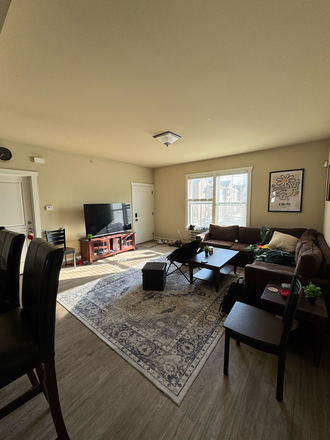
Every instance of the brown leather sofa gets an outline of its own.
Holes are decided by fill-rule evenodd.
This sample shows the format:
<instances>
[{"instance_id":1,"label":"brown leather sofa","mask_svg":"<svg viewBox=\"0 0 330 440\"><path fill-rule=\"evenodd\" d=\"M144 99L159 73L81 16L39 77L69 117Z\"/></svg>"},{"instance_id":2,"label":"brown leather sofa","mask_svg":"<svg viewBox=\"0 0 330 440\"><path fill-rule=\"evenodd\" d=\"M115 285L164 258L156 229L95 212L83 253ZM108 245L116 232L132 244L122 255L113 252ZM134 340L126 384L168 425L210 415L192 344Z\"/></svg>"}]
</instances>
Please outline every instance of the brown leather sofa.
<instances>
[{"instance_id":1,"label":"brown leather sofa","mask_svg":"<svg viewBox=\"0 0 330 440\"><path fill-rule=\"evenodd\" d=\"M248 264L252 264L254 260L254 252L246 251L245 249L248 245L260 243L261 239L260 232L260 228L245 227L241 227L237 225L227 226L220 226L211 223L209 229L205 232L200 234L195 238L202 237L201 248L207 245L219 248L229 249L239 251L239 253L235 260L237 266L245 267ZM306 230L306 228L270 228L273 230L299 238Z\"/></svg>"},{"instance_id":2,"label":"brown leather sofa","mask_svg":"<svg viewBox=\"0 0 330 440\"><path fill-rule=\"evenodd\" d=\"M287 283L291 281L293 273L297 274L303 286L307 285L310 281L321 288L326 300L328 313L330 316L330 250L322 234L313 229L299 228L271 228L276 231L293 236L299 239L295 249L295 266L289 266L259 261L254 261L254 253L244 250L247 245L259 243L261 240L259 228L241 227L237 225L229 226L222 226L211 224L209 230L198 236L202 237L201 247L208 245L220 248L238 250L239 252L235 261L236 265L245 267L245 282L248 289L249 304L257 305L266 285L270 281L275 281Z\"/></svg>"},{"instance_id":3,"label":"brown leather sofa","mask_svg":"<svg viewBox=\"0 0 330 440\"><path fill-rule=\"evenodd\" d=\"M304 287L310 282L321 288L324 295L327 306L328 313L330 316L330 250L322 234L313 229L307 229L301 236L297 244L295 251L295 267L285 266L277 264L255 261L251 264L245 265L245 282L248 288L250 301L251 304L257 304L263 292L265 287L269 281L285 282L289 282L295 272Z\"/></svg>"}]
</instances>

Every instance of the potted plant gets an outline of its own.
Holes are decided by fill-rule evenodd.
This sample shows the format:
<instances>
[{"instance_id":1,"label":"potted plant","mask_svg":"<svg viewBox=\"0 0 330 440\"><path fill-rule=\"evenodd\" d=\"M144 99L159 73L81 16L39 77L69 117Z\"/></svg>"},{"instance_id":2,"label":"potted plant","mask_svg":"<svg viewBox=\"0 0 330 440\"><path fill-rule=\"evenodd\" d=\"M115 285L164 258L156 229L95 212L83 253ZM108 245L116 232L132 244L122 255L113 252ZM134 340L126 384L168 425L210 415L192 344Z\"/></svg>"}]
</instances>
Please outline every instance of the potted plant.
<instances>
[{"instance_id":1,"label":"potted plant","mask_svg":"<svg viewBox=\"0 0 330 440\"><path fill-rule=\"evenodd\" d=\"M305 296L308 300L310 303L314 304L317 298L322 294L321 289L320 287L316 287L315 285L310 282L309 283L308 285L303 287L304 293L305 291Z\"/></svg>"},{"instance_id":2,"label":"potted plant","mask_svg":"<svg viewBox=\"0 0 330 440\"><path fill-rule=\"evenodd\" d=\"M205 253L205 256L208 256L210 249L210 248L207 244L206 247L205 245L203 249Z\"/></svg>"},{"instance_id":3,"label":"potted plant","mask_svg":"<svg viewBox=\"0 0 330 440\"><path fill-rule=\"evenodd\" d=\"M88 234L87 237L90 242L93 236L92 235L92 234Z\"/></svg>"}]
</instances>

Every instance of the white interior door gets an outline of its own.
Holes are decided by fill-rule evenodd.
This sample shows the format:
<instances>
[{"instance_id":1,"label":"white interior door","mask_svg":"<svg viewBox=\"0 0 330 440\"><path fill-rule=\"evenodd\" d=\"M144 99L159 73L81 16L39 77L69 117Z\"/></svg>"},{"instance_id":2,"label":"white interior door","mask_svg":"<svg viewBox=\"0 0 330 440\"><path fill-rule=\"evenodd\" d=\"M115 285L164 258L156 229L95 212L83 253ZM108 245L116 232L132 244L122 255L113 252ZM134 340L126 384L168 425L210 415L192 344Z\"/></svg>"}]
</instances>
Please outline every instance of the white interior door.
<instances>
[{"instance_id":1,"label":"white interior door","mask_svg":"<svg viewBox=\"0 0 330 440\"><path fill-rule=\"evenodd\" d=\"M154 236L154 186L151 184L146 184L132 183L132 224L135 235L136 243L140 243L153 240Z\"/></svg>"},{"instance_id":2,"label":"white interior door","mask_svg":"<svg viewBox=\"0 0 330 440\"><path fill-rule=\"evenodd\" d=\"M21 262L21 274L23 271L24 263L27 250L28 242L27 238L29 230L35 231L33 215L30 178L25 176L2 174L0 169L0 226L4 226L8 229L16 232L25 234L26 238L22 251Z\"/></svg>"}]
</instances>

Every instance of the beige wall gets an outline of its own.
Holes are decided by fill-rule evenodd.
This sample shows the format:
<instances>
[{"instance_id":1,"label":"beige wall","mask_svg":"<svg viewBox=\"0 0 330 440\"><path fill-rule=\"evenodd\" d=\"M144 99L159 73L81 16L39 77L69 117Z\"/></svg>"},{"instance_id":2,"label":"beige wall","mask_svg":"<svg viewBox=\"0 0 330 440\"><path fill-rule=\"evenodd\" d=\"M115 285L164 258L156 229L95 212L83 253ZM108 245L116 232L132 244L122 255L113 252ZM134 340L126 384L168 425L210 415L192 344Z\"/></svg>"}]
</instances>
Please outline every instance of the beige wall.
<instances>
[{"instance_id":1,"label":"beige wall","mask_svg":"<svg viewBox=\"0 0 330 440\"><path fill-rule=\"evenodd\" d=\"M226 157L174 166L154 169L155 199L155 236L167 238L179 238L177 230L183 231L185 226L185 174L227 169L248 166L253 166L252 189L251 220L250 226L255 227L265 226L282 227L299 227L314 228L322 232L324 214L326 169L323 164L328 158L329 151L328 140L320 141L252 153ZM302 213L275 212L268 212L268 202L269 172L294 169L305 168L303 194ZM184 230L183 238L187 239L187 232Z\"/></svg>"},{"instance_id":2,"label":"beige wall","mask_svg":"<svg viewBox=\"0 0 330 440\"><path fill-rule=\"evenodd\" d=\"M21 144L1 139L0 144L10 149L13 153L14 157L12 161L0 164L0 168L34 171L38 171L38 183L40 206L41 225L42 231L62 227L66 227L67 244L80 250L78 239L85 237L85 232L83 208L83 203L131 202L131 182L153 183L153 171L148 168L80 155L67 154L39 147ZM43 157L46 161L45 165L38 165L32 161L32 157ZM53 205L54 211L45 210L45 205Z\"/></svg>"},{"instance_id":3,"label":"beige wall","mask_svg":"<svg viewBox=\"0 0 330 440\"><path fill-rule=\"evenodd\" d=\"M187 239L187 234L184 230L185 224L185 174L247 166L253 166L251 226L281 226L314 228L325 233L328 242L330 242L330 202L325 202L326 169L322 166L330 157L328 140L258 152L184 164L152 170L148 168L80 155L67 154L34 146L26 145L0 139L0 144L11 148L15 159L7 163L1 163L0 168L37 171L40 205L41 224L42 230L57 228L61 226L67 228L68 244L79 249L78 239L85 236L83 209L83 203L93 203L131 201L131 182L155 183L155 234L160 237L180 239L177 230L181 228L183 239ZM297 168L305 168L302 213L268 213L268 194L269 172ZM32 160L33 156L46 158L46 165L35 164ZM54 211L45 211L45 205L54 205Z\"/></svg>"},{"instance_id":4,"label":"beige wall","mask_svg":"<svg viewBox=\"0 0 330 440\"><path fill-rule=\"evenodd\" d=\"M326 201L325 203L324 218L324 223L323 227L324 233L325 238L328 244L330 244L330 201ZM330 147L329 145L328 163L330 164Z\"/></svg>"}]
</instances>

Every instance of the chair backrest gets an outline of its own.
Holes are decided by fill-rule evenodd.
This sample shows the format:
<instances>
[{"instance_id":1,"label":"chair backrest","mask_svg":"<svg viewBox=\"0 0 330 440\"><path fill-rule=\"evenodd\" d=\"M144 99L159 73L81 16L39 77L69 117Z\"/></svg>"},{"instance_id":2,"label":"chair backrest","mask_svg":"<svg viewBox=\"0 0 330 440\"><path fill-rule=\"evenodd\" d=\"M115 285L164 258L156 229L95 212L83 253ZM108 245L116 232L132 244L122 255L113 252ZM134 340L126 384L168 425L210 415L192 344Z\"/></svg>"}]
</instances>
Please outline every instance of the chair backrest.
<instances>
[{"instance_id":1,"label":"chair backrest","mask_svg":"<svg viewBox=\"0 0 330 440\"><path fill-rule=\"evenodd\" d=\"M200 246L202 239L203 238L199 238L194 241L186 244L179 248L174 251L169 255L166 257L171 261L175 261L181 263L185 263L190 258L196 255Z\"/></svg>"},{"instance_id":2,"label":"chair backrest","mask_svg":"<svg viewBox=\"0 0 330 440\"><path fill-rule=\"evenodd\" d=\"M286 302L283 314L283 319L284 323L286 321L289 308L290 305L293 297L293 293L295 286L295 282L297 278L296 274L295 273L292 277L290 287L288 296Z\"/></svg>"},{"instance_id":3,"label":"chair backrest","mask_svg":"<svg viewBox=\"0 0 330 440\"><path fill-rule=\"evenodd\" d=\"M24 269L23 277L22 298L23 312L30 322L35 332L35 335L45 359L54 355L55 312L56 310L56 298L58 286L59 274L63 258L63 249L49 243L41 239L36 238L32 240L28 248Z\"/></svg>"},{"instance_id":4,"label":"chair backrest","mask_svg":"<svg viewBox=\"0 0 330 440\"><path fill-rule=\"evenodd\" d=\"M45 231L46 238L48 242L54 245L59 246L63 246L65 250L66 248L65 229L57 229L59 230Z\"/></svg>"},{"instance_id":5,"label":"chair backrest","mask_svg":"<svg viewBox=\"0 0 330 440\"><path fill-rule=\"evenodd\" d=\"M283 333L281 339L280 345L284 348L288 339L289 335L299 302L302 290L301 282L294 275L291 282L290 291L287 300L286 306L283 314L284 328Z\"/></svg>"},{"instance_id":6,"label":"chair backrest","mask_svg":"<svg viewBox=\"0 0 330 440\"><path fill-rule=\"evenodd\" d=\"M4 228L1 228L0 233L0 289L1 299L8 301L7 308L10 309L19 307L19 289L20 263L22 250L25 239L25 235L8 230Z\"/></svg>"}]
</instances>

